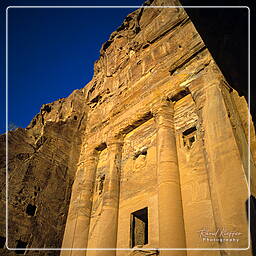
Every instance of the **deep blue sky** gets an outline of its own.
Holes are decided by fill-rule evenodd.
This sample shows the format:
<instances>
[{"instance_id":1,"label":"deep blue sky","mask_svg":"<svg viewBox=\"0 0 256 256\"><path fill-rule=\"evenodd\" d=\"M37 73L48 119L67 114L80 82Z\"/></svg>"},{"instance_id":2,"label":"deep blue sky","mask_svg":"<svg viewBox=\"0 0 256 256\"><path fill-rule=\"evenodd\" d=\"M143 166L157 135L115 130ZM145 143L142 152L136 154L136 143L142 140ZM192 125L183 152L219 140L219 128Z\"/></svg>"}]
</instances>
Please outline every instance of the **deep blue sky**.
<instances>
[{"instance_id":1,"label":"deep blue sky","mask_svg":"<svg viewBox=\"0 0 256 256\"><path fill-rule=\"evenodd\" d=\"M38 113L42 104L48 103L67 96L75 89L84 87L91 79L93 75L93 62L98 59L101 46L109 37L110 34L119 27L126 16L135 9L116 8L107 9L97 8L93 9L79 8L74 9L26 8L8 9L8 11L8 49L9 54L8 61L8 71L9 105L8 109L9 117L9 123L13 123L19 127L26 127L34 116ZM32 1L15 0L17 1L1 1L1 47L2 51L1 74L1 96L0 115L1 119L0 128L0 133L5 133L5 10L6 6L49 5L72 5L74 6L97 5L139 6L145 1L141 0L83 1L56 0Z\"/></svg>"}]
</instances>

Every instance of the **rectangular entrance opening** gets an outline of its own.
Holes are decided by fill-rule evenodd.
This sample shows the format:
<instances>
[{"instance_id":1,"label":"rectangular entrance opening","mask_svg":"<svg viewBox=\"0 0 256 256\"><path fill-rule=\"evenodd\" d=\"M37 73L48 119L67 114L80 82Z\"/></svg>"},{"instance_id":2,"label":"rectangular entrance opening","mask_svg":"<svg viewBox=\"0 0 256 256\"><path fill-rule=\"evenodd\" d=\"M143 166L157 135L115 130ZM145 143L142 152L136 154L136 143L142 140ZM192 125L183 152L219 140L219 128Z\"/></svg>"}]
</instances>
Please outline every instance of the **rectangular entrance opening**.
<instances>
[{"instance_id":1,"label":"rectangular entrance opening","mask_svg":"<svg viewBox=\"0 0 256 256\"><path fill-rule=\"evenodd\" d=\"M144 208L132 213L131 216L131 246L132 248L136 246L142 246L148 243L148 208L146 207Z\"/></svg>"}]
</instances>

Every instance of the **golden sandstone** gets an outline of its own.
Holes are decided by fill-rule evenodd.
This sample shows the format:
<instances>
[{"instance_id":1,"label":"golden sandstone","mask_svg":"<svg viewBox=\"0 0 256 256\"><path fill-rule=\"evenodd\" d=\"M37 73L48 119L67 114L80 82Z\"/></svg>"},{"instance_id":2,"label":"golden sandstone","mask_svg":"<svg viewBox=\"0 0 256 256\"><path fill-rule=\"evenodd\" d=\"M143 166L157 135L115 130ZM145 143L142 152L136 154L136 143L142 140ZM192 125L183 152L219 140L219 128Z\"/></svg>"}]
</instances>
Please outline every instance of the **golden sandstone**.
<instances>
[{"instance_id":1,"label":"golden sandstone","mask_svg":"<svg viewBox=\"0 0 256 256\"><path fill-rule=\"evenodd\" d=\"M9 133L9 236L8 247L47 248L67 248L61 251L26 251L28 255L96 256L160 255L165 256L216 256L227 255L238 256L253 255L249 245L250 240L246 207L249 198L248 183L251 182L251 198L255 201L256 191L255 176L256 146L255 133L246 101L228 84L183 8L141 8L128 15L124 22L102 47L94 68L94 77L83 89L74 91L69 97L43 106L38 114L26 129L18 129ZM1 212L1 238L5 237L4 217L5 211L3 206ZM168 5L167 1L154 0L151 5ZM2 255L16 255L4 249ZM1 136L1 144L5 143L5 137ZM3 189L1 203L5 201ZM4 151L0 155L4 160ZM248 154L249 135L250 141Z\"/></svg>"}]
</instances>

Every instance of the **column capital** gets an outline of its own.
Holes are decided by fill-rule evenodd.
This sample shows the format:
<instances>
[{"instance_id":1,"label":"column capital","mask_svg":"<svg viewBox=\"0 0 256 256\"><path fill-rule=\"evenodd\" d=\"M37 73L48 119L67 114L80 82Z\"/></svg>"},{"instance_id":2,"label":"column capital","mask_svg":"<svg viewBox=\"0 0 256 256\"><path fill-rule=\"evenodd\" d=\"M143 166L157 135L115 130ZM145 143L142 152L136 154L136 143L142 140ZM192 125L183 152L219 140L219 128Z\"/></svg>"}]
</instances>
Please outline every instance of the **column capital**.
<instances>
[{"instance_id":1,"label":"column capital","mask_svg":"<svg viewBox=\"0 0 256 256\"><path fill-rule=\"evenodd\" d=\"M157 106L156 105L152 111L158 128L164 127L169 128L173 128L174 122L173 118L174 112L173 103L169 101L166 100L162 100Z\"/></svg>"},{"instance_id":2,"label":"column capital","mask_svg":"<svg viewBox=\"0 0 256 256\"><path fill-rule=\"evenodd\" d=\"M152 112L155 117L158 116L169 114L173 114L174 111L173 106L173 102L171 101L166 100L168 99L162 99L159 103L154 106L151 111L152 111Z\"/></svg>"},{"instance_id":3,"label":"column capital","mask_svg":"<svg viewBox=\"0 0 256 256\"><path fill-rule=\"evenodd\" d=\"M91 143L85 142L87 143L83 143L81 147L81 153L79 154L88 155L94 154L96 153L95 150L97 146L97 144L95 143Z\"/></svg>"},{"instance_id":4,"label":"column capital","mask_svg":"<svg viewBox=\"0 0 256 256\"><path fill-rule=\"evenodd\" d=\"M93 163L96 161L97 161L98 157L98 152L95 148L95 145L91 146L86 148L86 149L81 156L80 160L79 161L78 165L84 164Z\"/></svg>"},{"instance_id":5,"label":"column capital","mask_svg":"<svg viewBox=\"0 0 256 256\"><path fill-rule=\"evenodd\" d=\"M107 147L118 146L122 146L123 144L123 136L119 135L117 136L109 136L109 138L108 138L106 143L107 145Z\"/></svg>"},{"instance_id":6,"label":"column capital","mask_svg":"<svg viewBox=\"0 0 256 256\"><path fill-rule=\"evenodd\" d=\"M91 153L85 156L84 163L94 162L97 161L97 153L91 152Z\"/></svg>"}]
</instances>

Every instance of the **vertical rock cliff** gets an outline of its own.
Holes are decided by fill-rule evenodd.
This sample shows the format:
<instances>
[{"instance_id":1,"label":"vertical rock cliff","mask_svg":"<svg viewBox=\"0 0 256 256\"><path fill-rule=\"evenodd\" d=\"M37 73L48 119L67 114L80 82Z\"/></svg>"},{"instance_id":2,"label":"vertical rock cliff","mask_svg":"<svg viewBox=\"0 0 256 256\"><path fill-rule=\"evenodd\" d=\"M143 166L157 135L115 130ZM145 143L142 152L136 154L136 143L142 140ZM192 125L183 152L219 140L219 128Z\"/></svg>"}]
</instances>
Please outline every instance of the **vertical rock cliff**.
<instances>
[{"instance_id":1,"label":"vertical rock cliff","mask_svg":"<svg viewBox=\"0 0 256 256\"><path fill-rule=\"evenodd\" d=\"M244 231L246 227L245 202L247 198L247 182L251 178L251 192L256 197L255 171L256 151L256 141L254 127L249 115L246 101L228 84L183 8L178 8L180 2L173 0L149 0L142 7L128 15L121 26L111 34L109 40L102 45L99 59L95 62L93 79L82 89L74 91L69 97L42 106L40 111L25 129L19 128L0 136L0 182L1 198L0 219L0 238L3 244L5 240L5 196L6 138L8 138L8 247L47 248L74 247L87 246L93 248L114 245L120 248L133 247L137 234L130 235L131 215L134 222L139 215L149 211L147 222L150 238L146 245L151 251L118 251L116 255L157 255L159 251L151 249L163 246L165 242L171 246L228 248L228 244L214 242L209 245L202 242L196 233L203 223L213 229L217 227L240 228ZM59 251L26 251L26 255L60 255ZM163 231L165 225L163 220L167 220L166 226L174 226L172 244ZM248 155L247 148L250 139L251 177L248 177ZM79 233L79 226L73 227L74 222L88 225L81 230L87 234ZM1 255L16 255L17 252L0 249ZM204 255L223 255L218 251L206 251ZM166 180L172 184L173 178L178 187L166 187ZM251 251L242 251L233 255L251 255ZM174 8L147 8L151 6L177 6ZM177 215L171 223L168 210ZM179 255L199 255L197 250ZM170 178L164 170L176 170ZM247 237L242 237L241 246L245 246ZM86 256L97 255L91 250ZM140 242L147 240L140 235ZM226 205L229 201L232 209ZM250 134L248 129L250 119Z\"/></svg>"},{"instance_id":2,"label":"vertical rock cliff","mask_svg":"<svg viewBox=\"0 0 256 256\"><path fill-rule=\"evenodd\" d=\"M19 128L8 133L8 217L9 227L8 231L9 237L8 247L15 248L20 246L24 246L35 248L56 248L60 247L64 230L69 203L71 190L76 170L76 165L79 157L82 138L86 124L87 112L87 108L84 95L82 91L76 90L68 97L42 106L40 111L26 129ZM1 134L1 230L1 238L5 239L5 172L6 136ZM58 255L58 252L40 252L30 251L30 255ZM5 250L1 255L15 255L17 253Z\"/></svg>"}]
</instances>

